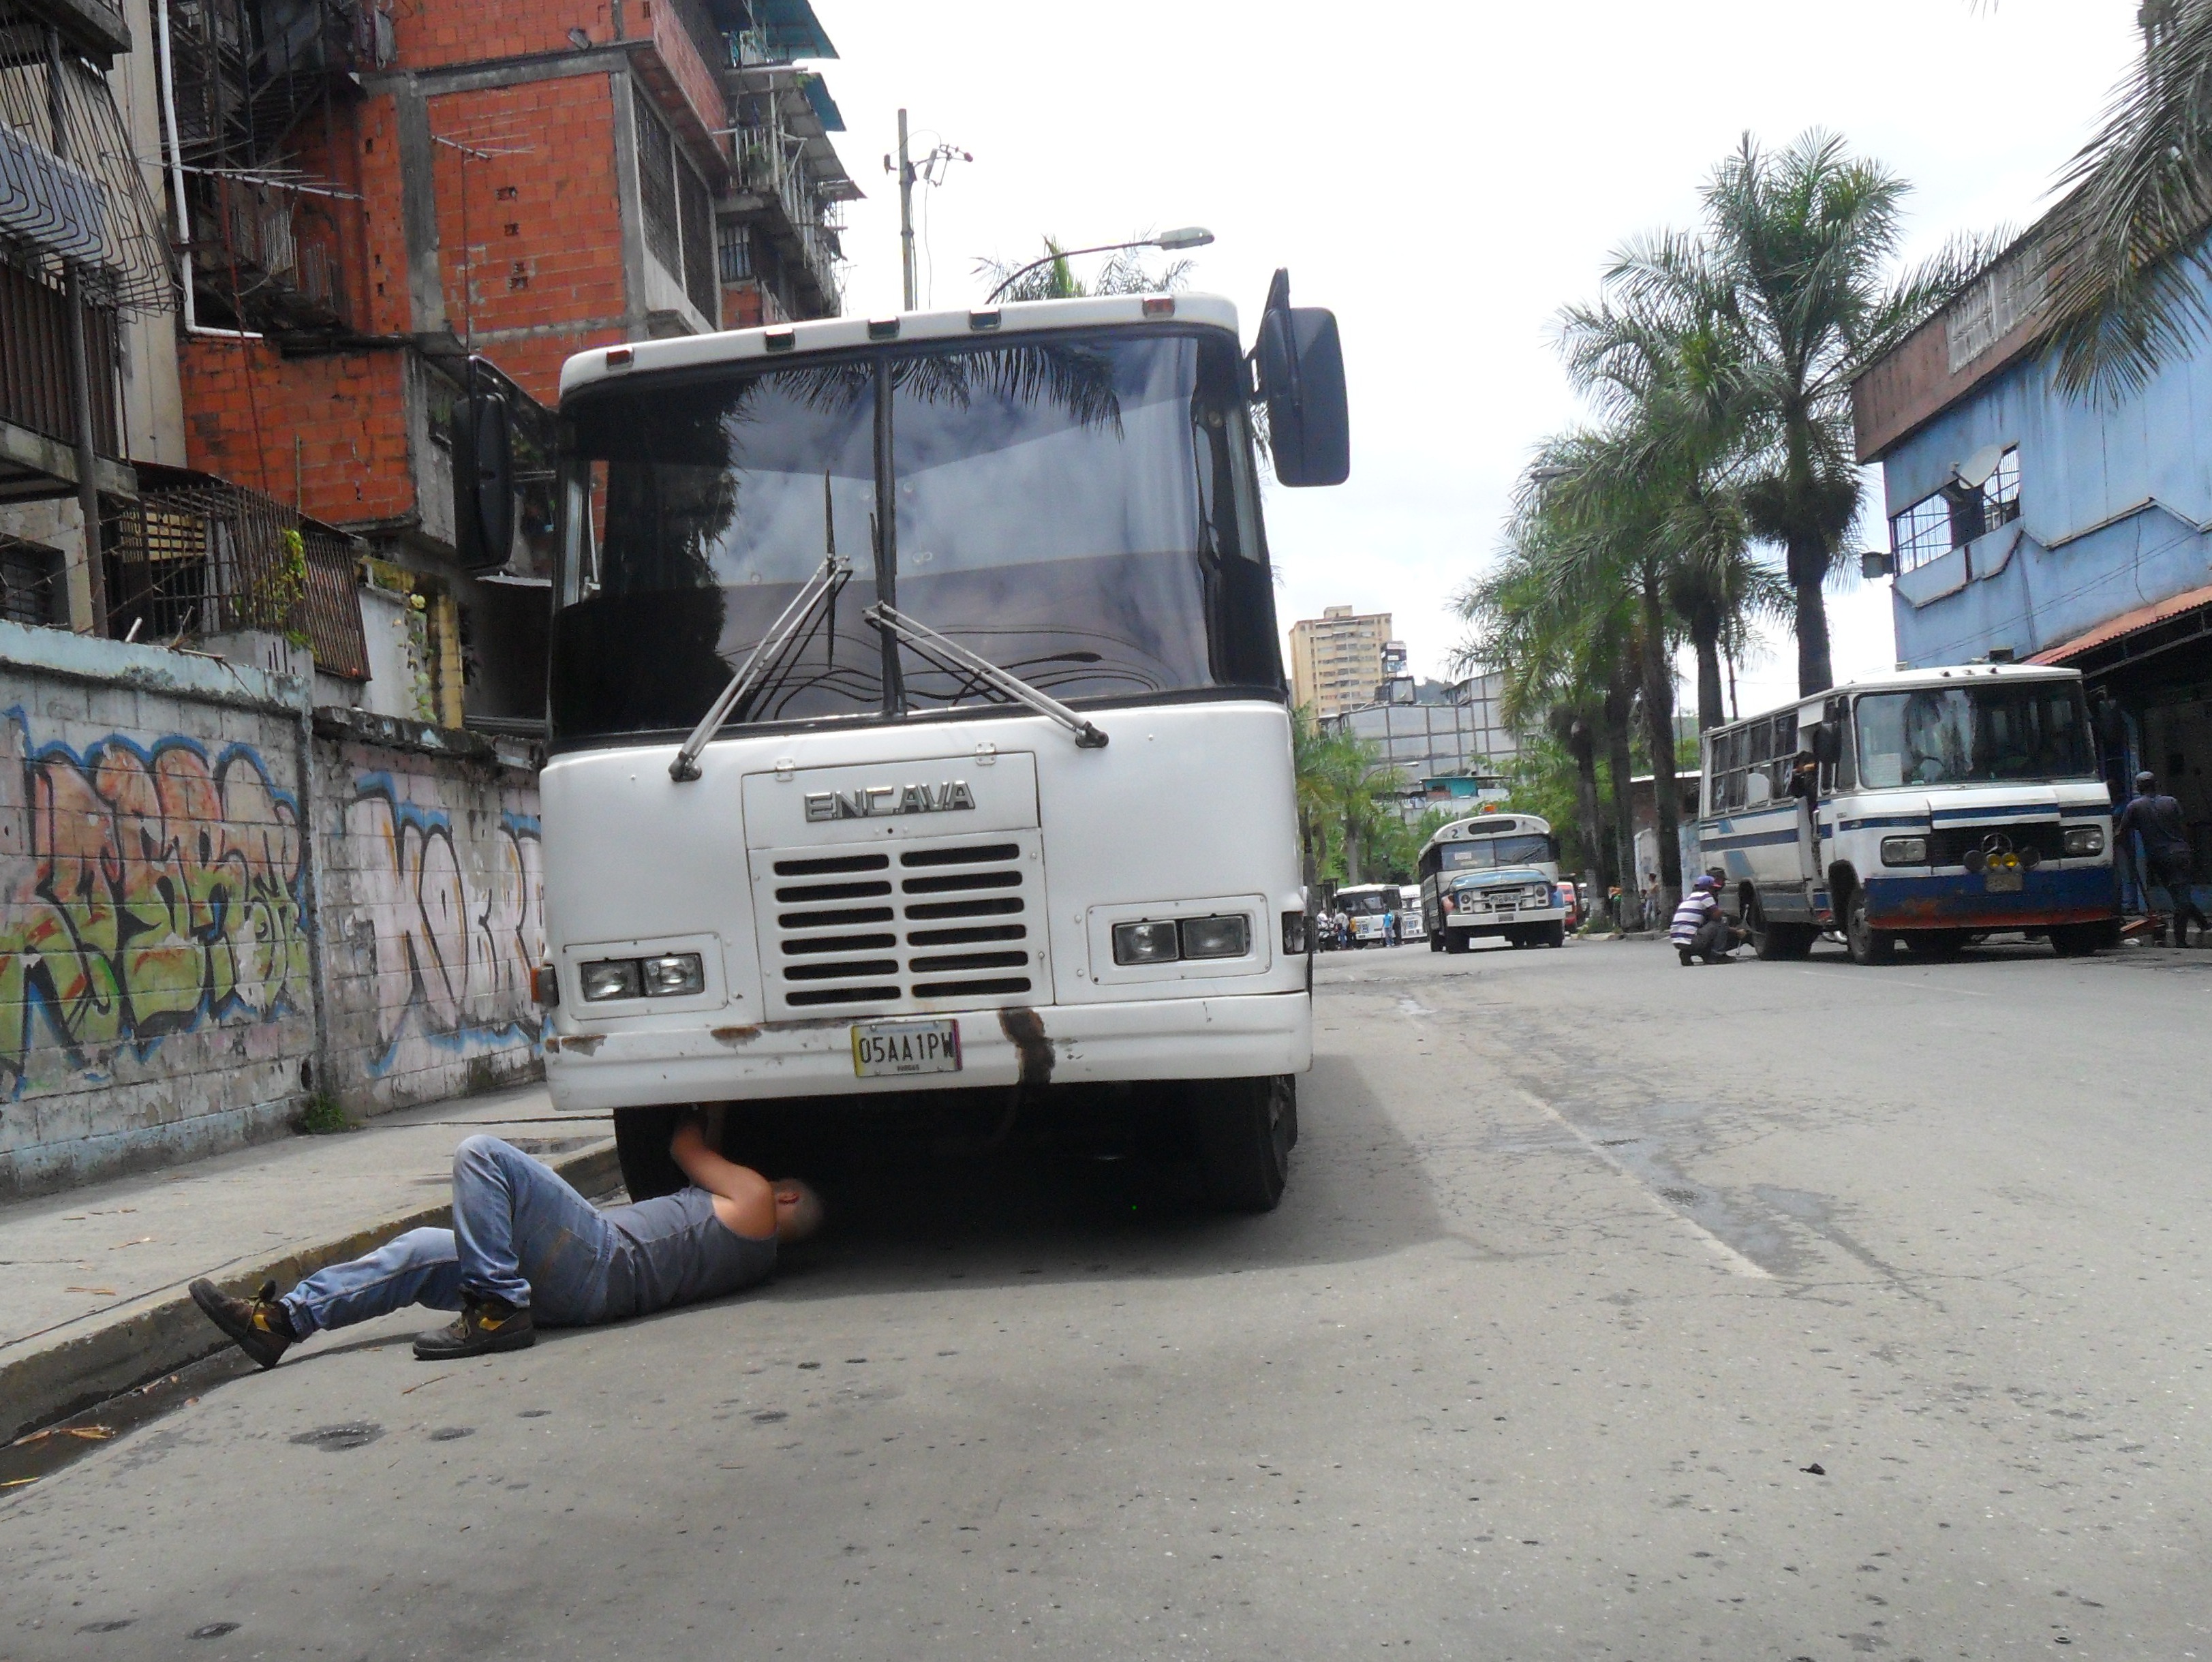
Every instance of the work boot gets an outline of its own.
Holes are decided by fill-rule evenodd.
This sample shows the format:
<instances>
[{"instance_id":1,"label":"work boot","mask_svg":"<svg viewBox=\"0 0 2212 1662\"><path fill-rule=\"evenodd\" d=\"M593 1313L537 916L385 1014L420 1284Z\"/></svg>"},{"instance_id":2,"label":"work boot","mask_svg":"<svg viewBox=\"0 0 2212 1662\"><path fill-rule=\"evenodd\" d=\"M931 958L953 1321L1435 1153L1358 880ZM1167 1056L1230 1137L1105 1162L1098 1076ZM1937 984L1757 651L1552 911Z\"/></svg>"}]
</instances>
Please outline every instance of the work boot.
<instances>
[{"instance_id":1,"label":"work boot","mask_svg":"<svg viewBox=\"0 0 2212 1662\"><path fill-rule=\"evenodd\" d=\"M465 1294L462 1313L445 1327L417 1336L413 1347L416 1359L441 1361L530 1348L536 1339L530 1307L514 1306L495 1297Z\"/></svg>"},{"instance_id":2,"label":"work boot","mask_svg":"<svg viewBox=\"0 0 2212 1662\"><path fill-rule=\"evenodd\" d=\"M1680 966L1686 967L1693 967L1696 961L1695 956L1692 951L1686 949L1679 949L1678 956Z\"/></svg>"},{"instance_id":3,"label":"work boot","mask_svg":"<svg viewBox=\"0 0 2212 1662\"><path fill-rule=\"evenodd\" d=\"M273 1279L264 1282L252 1301L224 1294L209 1280L199 1279L190 1283L188 1293L203 1313L264 1369L275 1367L283 1353L299 1338L284 1308L276 1300L276 1284Z\"/></svg>"}]
</instances>

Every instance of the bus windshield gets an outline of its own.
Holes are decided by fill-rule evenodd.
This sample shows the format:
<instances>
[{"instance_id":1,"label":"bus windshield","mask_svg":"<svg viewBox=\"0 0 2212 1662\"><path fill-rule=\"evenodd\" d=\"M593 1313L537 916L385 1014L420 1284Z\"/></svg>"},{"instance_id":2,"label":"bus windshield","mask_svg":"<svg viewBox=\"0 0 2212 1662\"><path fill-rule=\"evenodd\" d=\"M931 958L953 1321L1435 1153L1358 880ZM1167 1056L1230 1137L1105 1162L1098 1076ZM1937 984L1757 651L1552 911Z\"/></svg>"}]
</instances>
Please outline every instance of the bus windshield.
<instances>
[{"instance_id":1,"label":"bus windshield","mask_svg":"<svg viewBox=\"0 0 2212 1662\"><path fill-rule=\"evenodd\" d=\"M1392 907L1391 901L1381 891L1368 890L1356 893L1340 892L1336 901L1337 907L1349 916L1384 916Z\"/></svg>"},{"instance_id":2,"label":"bus windshield","mask_svg":"<svg viewBox=\"0 0 2212 1662\"><path fill-rule=\"evenodd\" d=\"M1225 333L1076 332L988 345L932 346L710 371L588 391L563 409L573 438L564 464L563 570L551 646L550 720L555 742L689 729L834 545L854 576L789 665L732 714L736 724L902 714L992 701L970 676L888 652L860 612L879 598L1063 701L1111 701L1232 687L1279 694L1281 670L1252 475L1240 358Z\"/></svg>"},{"instance_id":3,"label":"bus windshield","mask_svg":"<svg viewBox=\"0 0 2212 1662\"><path fill-rule=\"evenodd\" d=\"M1856 705L1859 783L1864 788L2012 781L2042 781L2093 777L2098 769L2081 684L2069 681L1994 682L1862 695Z\"/></svg>"},{"instance_id":4,"label":"bus windshield","mask_svg":"<svg viewBox=\"0 0 2212 1662\"><path fill-rule=\"evenodd\" d=\"M1480 870L1544 863L1552 858L1548 838L1541 834L1520 834L1483 837L1446 844L1440 848L1442 869L1448 871Z\"/></svg>"}]
</instances>

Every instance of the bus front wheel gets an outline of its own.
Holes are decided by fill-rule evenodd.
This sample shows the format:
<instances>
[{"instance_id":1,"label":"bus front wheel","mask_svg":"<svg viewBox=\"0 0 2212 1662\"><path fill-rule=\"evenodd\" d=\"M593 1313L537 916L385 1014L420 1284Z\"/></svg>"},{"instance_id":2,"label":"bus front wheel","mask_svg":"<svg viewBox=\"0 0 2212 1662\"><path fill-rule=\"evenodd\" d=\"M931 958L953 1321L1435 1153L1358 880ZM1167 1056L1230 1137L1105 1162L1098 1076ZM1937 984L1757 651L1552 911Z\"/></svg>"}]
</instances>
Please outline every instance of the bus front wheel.
<instances>
[{"instance_id":1,"label":"bus front wheel","mask_svg":"<svg viewBox=\"0 0 2212 1662\"><path fill-rule=\"evenodd\" d=\"M1448 931L1443 934L1444 949L1454 954L1464 954L1471 950L1473 943L1471 936L1464 931Z\"/></svg>"},{"instance_id":2,"label":"bus front wheel","mask_svg":"<svg viewBox=\"0 0 2212 1662\"><path fill-rule=\"evenodd\" d=\"M1563 948L1566 931L1564 920L1552 922L1542 933L1541 939L1543 944L1550 948Z\"/></svg>"},{"instance_id":3,"label":"bus front wheel","mask_svg":"<svg viewBox=\"0 0 2212 1662\"><path fill-rule=\"evenodd\" d=\"M629 1200L634 1203L672 1194L684 1187L688 1180L669 1151L681 1109L672 1106L617 1109L613 1116L617 1159Z\"/></svg>"},{"instance_id":4,"label":"bus front wheel","mask_svg":"<svg viewBox=\"0 0 2212 1662\"><path fill-rule=\"evenodd\" d=\"M1874 928L1869 921L1864 889L1854 889L1847 906L1844 933L1848 955L1855 964L1872 967L1891 961L1897 938L1893 933Z\"/></svg>"},{"instance_id":5,"label":"bus front wheel","mask_svg":"<svg viewBox=\"0 0 2212 1662\"><path fill-rule=\"evenodd\" d=\"M1290 1153L1297 1132L1294 1077L1276 1076L1260 1078L1197 1082L1190 1088L1194 1099L1194 1126L1200 1172L1209 1198L1221 1210L1260 1214L1274 1210L1286 1182Z\"/></svg>"}]
</instances>

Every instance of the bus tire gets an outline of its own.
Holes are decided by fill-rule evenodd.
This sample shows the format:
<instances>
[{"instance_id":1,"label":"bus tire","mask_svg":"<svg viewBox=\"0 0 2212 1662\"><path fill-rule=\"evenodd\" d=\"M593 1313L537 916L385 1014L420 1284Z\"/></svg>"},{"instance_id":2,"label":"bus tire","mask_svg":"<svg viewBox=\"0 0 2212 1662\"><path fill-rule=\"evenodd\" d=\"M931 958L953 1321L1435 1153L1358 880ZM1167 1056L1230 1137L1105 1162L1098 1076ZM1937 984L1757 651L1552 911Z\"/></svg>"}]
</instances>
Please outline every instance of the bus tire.
<instances>
[{"instance_id":1,"label":"bus tire","mask_svg":"<svg viewBox=\"0 0 2212 1662\"><path fill-rule=\"evenodd\" d=\"M2105 922L2052 926L2047 933L2056 955L2063 957L2080 957L2094 955L2111 943L2112 926Z\"/></svg>"},{"instance_id":2,"label":"bus tire","mask_svg":"<svg viewBox=\"0 0 2212 1662\"><path fill-rule=\"evenodd\" d=\"M1847 952L1853 963L1871 967L1891 961L1897 939L1893 932L1874 928L1869 920L1863 888L1855 887L1846 905L1844 935Z\"/></svg>"},{"instance_id":3,"label":"bus tire","mask_svg":"<svg viewBox=\"0 0 2212 1662\"><path fill-rule=\"evenodd\" d=\"M682 1109L673 1106L617 1109L612 1113L618 1162L629 1198L634 1203L672 1194L686 1186L688 1180L668 1150Z\"/></svg>"},{"instance_id":4,"label":"bus tire","mask_svg":"<svg viewBox=\"0 0 2212 1662\"><path fill-rule=\"evenodd\" d=\"M1429 937L1429 948L1433 952L1440 952L1445 949L1443 936L1440 931L1431 933Z\"/></svg>"},{"instance_id":5,"label":"bus tire","mask_svg":"<svg viewBox=\"0 0 2212 1662\"><path fill-rule=\"evenodd\" d=\"M1195 1082L1190 1088L1194 1101L1194 1128L1200 1171L1209 1200L1219 1210L1255 1214L1273 1210L1285 1186L1291 1149L1297 1135L1294 1078L1291 1075L1256 1078Z\"/></svg>"},{"instance_id":6,"label":"bus tire","mask_svg":"<svg viewBox=\"0 0 2212 1662\"><path fill-rule=\"evenodd\" d=\"M1566 932L1564 920L1552 922L1541 936L1542 944L1555 949L1564 947Z\"/></svg>"},{"instance_id":7,"label":"bus tire","mask_svg":"<svg viewBox=\"0 0 2212 1662\"><path fill-rule=\"evenodd\" d=\"M1464 931L1447 931L1443 937L1445 951L1455 954L1465 954L1470 950L1473 943L1471 937Z\"/></svg>"},{"instance_id":8,"label":"bus tire","mask_svg":"<svg viewBox=\"0 0 2212 1662\"><path fill-rule=\"evenodd\" d=\"M1968 931L1917 931L1905 934L1903 937L1908 955L1916 960L1932 962L1954 961L1958 957L1967 943Z\"/></svg>"}]
</instances>

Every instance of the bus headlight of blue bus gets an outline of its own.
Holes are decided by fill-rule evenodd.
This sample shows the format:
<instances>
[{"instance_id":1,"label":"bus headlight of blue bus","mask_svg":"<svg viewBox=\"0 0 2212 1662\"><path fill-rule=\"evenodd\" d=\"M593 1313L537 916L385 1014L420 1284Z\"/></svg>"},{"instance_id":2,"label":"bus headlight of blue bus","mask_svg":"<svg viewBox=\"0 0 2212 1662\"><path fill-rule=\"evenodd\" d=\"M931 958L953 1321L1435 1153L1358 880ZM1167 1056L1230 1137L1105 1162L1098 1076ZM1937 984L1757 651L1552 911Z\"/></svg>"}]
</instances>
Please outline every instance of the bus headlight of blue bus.
<instances>
[{"instance_id":1,"label":"bus headlight of blue bus","mask_svg":"<svg viewBox=\"0 0 2212 1662\"><path fill-rule=\"evenodd\" d=\"M1923 836L1884 837L1881 844L1881 857L1885 866L1917 866L1928 864L1929 839Z\"/></svg>"},{"instance_id":2,"label":"bus headlight of blue bus","mask_svg":"<svg viewBox=\"0 0 2212 1662\"><path fill-rule=\"evenodd\" d=\"M2069 857L2089 857L2102 854L2106 846L2104 829L2100 825L2086 825L2067 828L2063 834L2063 846L2064 854Z\"/></svg>"}]
</instances>

